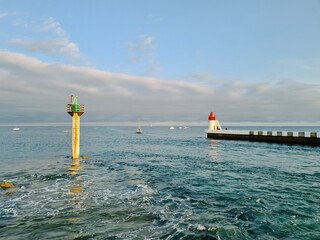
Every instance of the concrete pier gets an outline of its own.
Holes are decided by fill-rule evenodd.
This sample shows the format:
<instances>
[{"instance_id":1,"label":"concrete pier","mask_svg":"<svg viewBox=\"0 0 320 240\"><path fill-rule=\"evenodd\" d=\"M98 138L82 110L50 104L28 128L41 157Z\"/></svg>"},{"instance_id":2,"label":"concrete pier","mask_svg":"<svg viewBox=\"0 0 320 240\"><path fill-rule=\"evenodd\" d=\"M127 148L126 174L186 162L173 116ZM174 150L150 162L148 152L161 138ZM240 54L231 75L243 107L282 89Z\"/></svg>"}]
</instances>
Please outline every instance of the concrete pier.
<instances>
[{"instance_id":1,"label":"concrete pier","mask_svg":"<svg viewBox=\"0 0 320 240\"><path fill-rule=\"evenodd\" d=\"M320 132L304 132L282 131L261 131L239 130L206 130L207 136L209 138L214 139L237 140L253 141L274 143L287 144L293 144L315 146L320 146Z\"/></svg>"},{"instance_id":2,"label":"concrete pier","mask_svg":"<svg viewBox=\"0 0 320 240\"><path fill-rule=\"evenodd\" d=\"M78 104L78 97L75 98L73 102L73 96L71 96L71 104L68 104L67 107L67 111L72 117L73 118L72 123L72 158L75 159L79 159L80 155L80 116L85 112L85 108L84 105L82 105Z\"/></svg>"}]
</instances>

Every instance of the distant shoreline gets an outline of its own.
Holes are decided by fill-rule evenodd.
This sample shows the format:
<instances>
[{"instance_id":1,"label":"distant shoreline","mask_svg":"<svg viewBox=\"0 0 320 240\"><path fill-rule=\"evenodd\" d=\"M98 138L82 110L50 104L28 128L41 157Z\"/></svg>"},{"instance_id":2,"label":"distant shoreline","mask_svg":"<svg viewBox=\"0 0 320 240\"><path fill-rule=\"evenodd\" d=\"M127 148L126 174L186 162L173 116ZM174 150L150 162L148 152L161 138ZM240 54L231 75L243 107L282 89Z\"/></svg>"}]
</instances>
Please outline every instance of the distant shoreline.
<instances>
[{"instance_id":1,"label":"distant shoreline","mask_svg":"<svg viewBox=\"0 0 320 240\"><path fill-rule=\"evenodd\" d=\"M248 126L248 127L253 126L264 126L287 127L293 127L297 126L312 127L320 127L320 122L221 122L222 127L226 126L228 127L237 126L241 127ZM149 127L154 126L152 127L163 126L167 127L170 126L208 126L208 122L145 122L141 121L141 127ZM0 123L0 127L40 127L44 127L48 126L53 127L60 127L64 126L68 127L71 126L71 122L59 122L55 123ZM120 127L137 126L137 122L86 122L85 120L81 122L81 126L118 126Z\"/></svg>"}]
</instances>

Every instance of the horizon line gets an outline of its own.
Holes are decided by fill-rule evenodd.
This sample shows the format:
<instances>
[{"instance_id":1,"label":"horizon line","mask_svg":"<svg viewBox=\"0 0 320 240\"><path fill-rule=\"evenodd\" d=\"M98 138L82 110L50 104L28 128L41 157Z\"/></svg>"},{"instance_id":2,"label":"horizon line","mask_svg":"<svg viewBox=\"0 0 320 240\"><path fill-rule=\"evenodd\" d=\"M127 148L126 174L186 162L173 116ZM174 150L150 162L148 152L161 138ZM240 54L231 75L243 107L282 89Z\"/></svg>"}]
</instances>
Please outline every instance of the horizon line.
<instances>
[{"instance_id":1,"label":"horizon line","mask_svg":"<svg viewBox=\"0 0 320 240\"><path fill-rule=\"evenodd\" d=\"M232 126L289 126L309 126L320 127L320 122L262 122L254 122L221 122L220 124L227 127ZM175 121L170 122L166 121L167 122L160 122L140 121L140 125L145 127L150 126L185 126L208 126L208 122L173 122ZM36 126L51 126L55 127L66 126L71 126L73 122L50 122L18 123L0 123L0 127L8 127L31 126L29 127ZM81 125L84 126L138 126L137 122L82 122Z\"/></svg>"}]
</instances>

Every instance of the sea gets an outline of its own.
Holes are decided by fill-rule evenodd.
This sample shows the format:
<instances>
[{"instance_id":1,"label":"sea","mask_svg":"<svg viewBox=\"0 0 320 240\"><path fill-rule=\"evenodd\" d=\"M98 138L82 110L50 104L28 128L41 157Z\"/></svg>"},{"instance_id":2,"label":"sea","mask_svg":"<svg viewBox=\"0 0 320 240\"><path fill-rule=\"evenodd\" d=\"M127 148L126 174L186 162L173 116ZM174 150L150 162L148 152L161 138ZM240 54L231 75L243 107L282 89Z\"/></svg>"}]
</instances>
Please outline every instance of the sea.
<instances>
[{"instance_id":1,"label":"sea","mask_svg":"<svg viewBox=\"0 0 320 240\"><path fill-rule=\"evenodd\" d=\"M72 132L71 127L29 127L25 126L14 132L12 127L0 127L0 182L6 181L14 184L17 191L10 194L8 189L0 189L0 239L12 240L31 239L188 239L320 239L320 147L315 147L255 142L206 139L205 127L176 128L172 130L167 127L142 127L143 134L136 134L137 127L81 126L80 160L73 162L71 154ZM231 129L301 131L311 131L320 132L319 127L227 127Z\"/></svg>"}]
</instances>

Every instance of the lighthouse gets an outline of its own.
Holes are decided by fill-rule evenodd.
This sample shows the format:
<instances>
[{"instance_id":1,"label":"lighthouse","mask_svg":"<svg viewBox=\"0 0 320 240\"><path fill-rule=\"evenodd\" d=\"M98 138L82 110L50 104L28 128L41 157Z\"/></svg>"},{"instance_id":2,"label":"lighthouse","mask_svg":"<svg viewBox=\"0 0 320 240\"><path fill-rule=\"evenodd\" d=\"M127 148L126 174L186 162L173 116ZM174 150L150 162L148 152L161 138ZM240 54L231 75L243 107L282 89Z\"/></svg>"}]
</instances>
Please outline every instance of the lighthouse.
<instances>
[{"instance_id":1,"label":"lighthouse","mask_svg":"<svg viewBox=\"0 0 320 240\"><path fill-rule=\"evenodd\" d=\"M217 121L215 115L212 111L211 114L209 116L209 130L221 130L221 127L218 121L218 119Z\"/></svg>"},{"instance_id":2,"label":"lighthouse","mask_svg":"<svg viewBox=\"0 0 320 240\"><path fill-rule=\"evenodd\" d=\"M78 99L77 95L73 101L73 95L71 95L71 104L67 104L67 111L72 117L72 158L75 159L79 159L80 149L80 117L85 111L85 106L82 104L78 104Z\"/></svg>"}]
</instances>

